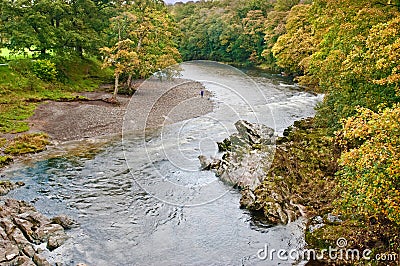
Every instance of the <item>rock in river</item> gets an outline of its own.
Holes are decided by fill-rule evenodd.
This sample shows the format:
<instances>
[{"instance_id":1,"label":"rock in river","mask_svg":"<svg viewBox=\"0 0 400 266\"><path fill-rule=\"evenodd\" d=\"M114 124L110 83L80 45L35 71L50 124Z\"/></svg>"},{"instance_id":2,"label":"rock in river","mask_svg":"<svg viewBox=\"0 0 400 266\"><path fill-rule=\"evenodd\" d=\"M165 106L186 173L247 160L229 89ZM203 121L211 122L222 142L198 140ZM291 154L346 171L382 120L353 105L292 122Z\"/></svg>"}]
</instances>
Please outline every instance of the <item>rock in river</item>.
<instances>
[{"instance_id":1,"label":"rock in river","mask_svg":"<svg viewBox=\"0 0 400 266\"><path fill-rule=\"evenodd\" d=\"M35 248L35 244L47 243L47 249L52 250L58 247L64 243L68 237L64 231L63 226L55 222L61 219L55 219L51 220L39 212L32 206L25 202L7 198L0 200L0 265L50 265L42 255ZM62 222L69 225L69 219L63 217Z\"/></svg>"},{"instance_id":2,"label":"rock in river","mask_svg":"<svg viewBox=\"0 0 400 266\"><path fill-rule=\"evenodd\" d=\"M18 182L14 183L10 181L6 180L2 181L0 181L0 196L6 195L8 192L14 189L25 185L23 182Z\"/></svg>"},{"instance_id":3,"label":"rock in river","mask_svg":"<svg viewBox=\"0 0 400 266\"><path fill-rule=\"evenodd\" d=\"M241 190L242 197L240 202L240 206L256 212L262 212L266 219L272 224L284 224L296 220L301 214L301 207L292 202L288 186L284 178L278 178L269 180L265 180L266 177L274 158L276 137L273 129L261 124L254 124L241 120L234 124L238 132L232 135L221 142L217 143L220 152L224 152L221 160L210 159L202 155L199 158L202 170L214 170L221 180ZM269 196L261 198L258 196L260 189L267 192L261 194Z\"/></svg>"},{"instance_id":4,"label":"rock in river","mask_svg":"<svg viewBox=\"0 0 400 266\"><path fill-rule=\"evenodd\" d=\"M221 180L235 187L242 189L247 188L254 189L264 180L265 172L269 167L273 159L275 147L275 139L274 130L264 125L258 124L252 124L243 120L235 122L235 126L238 132L221 142L217 143L219 148L220 152L225 152L221 159L209 159L203 155L198 156L203 170L214 170Z\"/></svg>"}]
</instances>

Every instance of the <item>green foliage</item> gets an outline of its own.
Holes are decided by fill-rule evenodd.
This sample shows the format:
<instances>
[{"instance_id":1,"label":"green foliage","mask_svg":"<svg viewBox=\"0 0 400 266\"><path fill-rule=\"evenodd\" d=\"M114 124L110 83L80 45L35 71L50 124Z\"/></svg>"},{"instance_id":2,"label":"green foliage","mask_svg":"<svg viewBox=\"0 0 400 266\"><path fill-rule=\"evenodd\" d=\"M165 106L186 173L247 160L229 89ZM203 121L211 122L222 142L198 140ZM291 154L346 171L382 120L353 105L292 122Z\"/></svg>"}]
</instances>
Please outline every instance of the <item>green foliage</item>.
<instances>
[{"instance_id":1,"label":"green foliage","mask_svg":"<svg viewBox=\"0 0 400 266\"><path fill-rule=\"evenodd\" d=\"M29 134L25 134L15 137L6 147L4 151L6 154L17 155L25 154L30 153L36 153L44 150L49 143L50 143L48 139L48 135L41 133L33 133Z\"/></svg>"},{"instance_id":2,"label":"green foliage","mask_svg":"<svg viewBox=\"0 0 400 266\"><path fill-rule=\"evenodd\" d=\"M388 254L392 253L397 254L400 250L400 240L398 237L399 227L392 223L388 223L388 221L371 219L372 220L364 220L359 218L345 219L341 216L342 221L344 222L336 223L329 222L329 221L324 214L324 226L316 229L312 232L306 231L305 238L310 248L321 250L327 248L336 246L337 239L340 237L345 237L348 243L346 247L348 249L357 249L361 251L368 249L372 251L370 257L374 258L376 254ZM343 261L334 260L336 265L381 265L382 262L372 260L367 263L363 260L357 261L353 260L350 264ZM390 265L397 265L395 264L387 264Z\"/></svg>"},{"instance_id":3,"label":"green foliage","mask_svg":"<svg viewBox=\"0 0 400 266\"><path fill-rule=\"evenodd\" d=\"M32 65L32 71L36 76L42 80L47 81L52 81L56 80L57 74L56 65L50 61L48 60L35 60Z\"/></svg>"},{"instance_id":4,"label":"green foliage","mask_svg":"<svg viewBox=\"0 0 400 266\"><path fill-rule=\"evenodd\" d=\"M18 60L13 60L9 62L9 68L13 71L23 75L27 75L31 74L32 68L32 60L28 59L16 59Z\"/></svg>"},{"instance_id":5,"label":"green foliage","mask_svg":"<svg viewBox=\"0 0 400 266\"><path fill-rule=\"evenodd\" d=\"M2 0L1 7L0 33L5 46L14 52L23 53L27 50L34 52L41 57L45 57L49 54L53 53L62 54L74 53L83 56L83 51L87 54L93 53L98 53L98 49L106 40L104 30L108 27L109 19L113 13L113 4L108 1L80 0L82 1L66 1L58 0L52 1L48 0L28 1L14 1Z\"/></svg>"},{"instance_id":6,"label":"green foliage","mask_svg":"<svg viewBox=\"0 0 400 266\"><path fill-rule=\"evenodd\" d=\"M400 225L400 105L398 104L391 108L387 108L379 113L363 108L358 109L358 115L347 119L344 123L341 133L341 144L344 146L345 150L341 157L340 162L343 169L338 173L340 184L339 190L343 192L343 198L337 202L350 214L355 212L368 217L378 217L382 216Z\"/></svg>"},{"instance_id":7,"label":"green foliage","mask_svg":"<svg viewBox=\"0 0 400 266\"><path fill-rule=\"evenodd\" d=\"M274 9L277 11L287 11L291 10L292 7L297 5L301 1L297 0L276 0L276 2L274 6Z\"/></svg>"},{"instance_id":8,"label":"green foliage","mask_svg":"<svg viewBox=\"0 0 400 266\"><path fill-rule=\"evenodd\" d=\"M286 33L278 38L272 49L272 53L277 60L276 64L289 73L302 73L307 70L308 62L310 60L310 56L316 51L318 42L313 35L311 26L308 19L309 15L308 15L311 5L296 5L291 10L288 15L286 23Z\"/></svg>"},{"instance_id":9,"label":"green foliage","mask_svg":"<svg viewBox=\"0 0 400 266\"><path fill-rule=\"evenodd\" d=\"M10 156L7 155L3 156L5 155L0 155L0 168L5 166L9 164L13 161L13 158Z\"/></svg>"},{"instance_id":10,"label":"green foliage","mask_svg":"<svg viewBox=\"0 0 400 266\"><path fill-rule=\"evenodd\" d=\"M400 73L398 63L400 59L399 53L400 35L399 11L391 4L377 4L366 0L348 1L318 0L308 4L303 3L295 5L289 1L277 1L272 12L268 13L267 20L265 24L265 48L262 54L268 62L275 63L286 72L304 75L296 78L301 84L311 87L326 94L324 101L318 108L317 116L319 124L328 126L330 134L339 129L341 119L355 115L355 106L362 106L377 112L379 104L391 105L400 101L399 87Z\"/></svg>"},{"instance_id":11,"label":"green foliage","mask_svg":"<svg viewBox=\"0 0 400 266\"><path fill-rule=\"evenodd\" d=\"M337 159L339 155L337 152L333 138L326 136L326 128L316 126L313 119L307 119L295 123L295 127L291 129L287 136L279 139L274 159L264 182L255 189L254 193L256 197L256 208L261 209L268 208L267 200L271 195L270 185L271 181L284 186L284 190L290 195L290 201L305 206L309 213L314 213L327 212L333 209L330 203L337 197L337 193L334 189L336 182L334 174L337 170Z\"/></svg>"},{"instance_id":12,"label":"green foliage","mask_svg":"<svg viewBox=\"0 0 400 266\"><path fill-rule=\"evenodd\" d=\"M221 0L219 1L204 1L175 5L171 12L176 16L179 27L182 33L179 37L179 50L184 60L193 60L200 59L213 60L245 65L252 64L259 64L265 62L262 53L265 47L264 32L264 25L267 15L273 8L273 1L260 1L256 0L250 1L233 1Z\"/></svg>"}]
</instances>

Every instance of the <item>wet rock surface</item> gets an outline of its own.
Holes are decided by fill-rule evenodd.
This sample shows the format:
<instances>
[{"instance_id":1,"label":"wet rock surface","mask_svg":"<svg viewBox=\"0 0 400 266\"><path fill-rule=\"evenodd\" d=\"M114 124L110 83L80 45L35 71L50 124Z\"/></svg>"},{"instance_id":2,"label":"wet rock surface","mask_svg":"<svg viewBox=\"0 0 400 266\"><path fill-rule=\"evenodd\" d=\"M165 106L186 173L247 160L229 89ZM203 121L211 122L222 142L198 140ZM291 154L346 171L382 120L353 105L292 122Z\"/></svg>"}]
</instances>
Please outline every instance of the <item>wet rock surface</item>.
<instances>
[{"instance_id":1,"label":"wet rock surface","mask_svg":"<svg viewBox=\"0 0 400 266\"><path fill-rule=\"evenodd\" d=\"M40 213L31 205L23 201L7 198L0 200L0 265L51 265L42 255L41 250L36 246L47 242L47 248L51 251L62 245L68 239L67 235L63 229L72 226L73 222L65 216L61 216L50 219Z\"/></svg>"},{"instance_id":2,"label":"wet rock surface","mask_svg":"<svg viewBox=\"0 0 400 266\"><path fill-rule=\"evenodd\" d=\"M217 176L223 181L231 185L240 189L248 189L253 190L262 182L265 176L265 171L267 171L272 161L274 153L275 141L274 130L264 125L256 124L252 124L244 120L240 120L234 124L238 132L221 142L217 143L220 152L225 152L221 159L217 159L213 158L209 159L202 155L199 158L203 170L214 170Z\"/></svg>"},{"instance_id":3,"label":"wet rock surface","mask_svg":"<svg viewBox=\"0 0 400 266\"><path fill-rule=\"evenodd\" d=\"M271 224L286 224L295 220L302 215L303 210L303 206L294 203L291 198L290 186L285 179L279 177L266 179L275 155L275 144L276 138L274 134L274 130L264 125L250 123L246 121L240 120L234 124L238 132L221 142L217 144L220 152L224 152L222 159L210 159L202 155L199 158L202 170L214 170L221 180L241 190L242 197L240 201L240 207L248 209L262 214ZM268 195L265 197L260 197L260 195ZM261 189L264 193L259 193Z\"/></svg>"}]
</instances>

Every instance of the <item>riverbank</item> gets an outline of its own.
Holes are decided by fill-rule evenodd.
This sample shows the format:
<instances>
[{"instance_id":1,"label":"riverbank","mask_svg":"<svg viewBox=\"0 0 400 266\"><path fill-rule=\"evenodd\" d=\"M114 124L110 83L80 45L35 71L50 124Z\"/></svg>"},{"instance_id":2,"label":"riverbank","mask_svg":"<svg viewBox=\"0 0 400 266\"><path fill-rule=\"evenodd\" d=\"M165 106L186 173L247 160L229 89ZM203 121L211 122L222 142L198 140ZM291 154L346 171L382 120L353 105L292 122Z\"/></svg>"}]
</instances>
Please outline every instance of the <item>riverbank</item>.
<instances>
[{"instance_id":1,"label":"riverbank","mask_svg":"<svg viewBox=\"0 0 400 266\"><path fill-rule=\"evenodd\" d=\"M217 175L225 181L224 172L229 172L230 182L235 177L234 172L240 170L240 174L233 185L239 188L242 194L241 207L246 208L269 224L287 224L301 216L306 217L308 221L305 233L306 248L321 252L329 247L338 247L338 239L343 239L346 243L342 248L361 251L370 250L370 259L362 258L333 257L324 256L316 258L309 257L310 261L307 265L362 265L366 262L379 266L379 258L384 257L386 265L398 265L400 241L398 238L399 226L385 217L370 217L366 219L361 216L348 215L339 204L344 194L339 185L341 181L337 174L340 168L339 159L343 151L340 136L328 137L327 128L316 124L314 117L294 122L293 126L285 130L284 137L277 138L275 154L269 167L261 167L264 171L259 176L252 174L252 180L248 181L248 174L254 172L255 167L248 165L244 152L233 146L234 141L238 142L238 134L230 137L218 145L225 152L223 162L217 161L202 162L206 169L216 169ZM254 124L248 124L248 130L237 130L247 133L239 138L246 140L239 142L250 156L259 153L266 158L271 152L266 144L260 145L254 144L266 142L260 137L268 133L269 129L258 130L259 126ZM256 181L258 186L252 185Z\"/></svg>"},{"instance_id":2,"label":"riverbank","mask_svg":"<svg viewBox=\"0 0 400 266\"><path fill-rule=\"evenodd\" d=\"M145 109L150 103L152 98L159 95L158 89L155 82L153 86L146 85L146 90L142 90L130 97L121 95L117 97L119 104L107 103L106 99L110 97L109 93L103 91L79 93L75 101L64 102L48 101L39 105L32 116L27 120L30 127L30 132L43 132L47 135L56 154L63 143L76 143L77 149L82 145L81 152L91 152L87 140L98 138L100 143L106 143L100 139L121 135L124 116L132 96L140 104L139 108ZM58 224L67 220L67 217L61 216L50 219L37 212L35 208L28 203L8 198L6 194L11 190L24 185L20 183L15 184L6 180L0 180L0 234L1 238L0 253L0 265L20 265L24 263L28 265L50 265L42 254L42 249L54 250L64 243L69 236L63 231L70 225ZM184 120L203 115L213 110L213 104L210 99L211 93L205 89L201 83L179 79L167 82L171 88L153 106L153 110L147 124L148 129L161 125ZM186 102L190 102L191 109L175 107ZM34 226L40 232L49 229L47 233L37 235ZM40 157L42 154L35 154L29 157ZM204 90L204 98L200 94L200 90ZM7 138L11 140L13 136L9 134ZM100 147L94 143L95 149ZM140 111L135 115L141 115Z\"/></svg>"},{"instance_id":3,"label":"riverbank","mask_svg":"<svg viewBox=\"0 0 400 266\"><path fill-rule=\"evenodd\" d=\"M77 94L86 100L70 102L49 102L39 105L33 116L28 119L32 131L40 131L48 134L51 140L60 141L64 141L77 140L85 138L91 138L122 133L122 128L124 116L131 97L135 97L135 103L141 104L136 106L138 111L134 115L141 115L140 109L144 109L150 104L148 100L158 95L157 82L152 85L149 83L146 88L130 97L121 95L117 96L118 104L107 103L105 100L110 97L109 93L100 91ZM174 107L190 99L199 98L195 101L191 101L191 108L180 112L173 122L177 122L206 114L213 110L213 104L209 99L211 96L211 92L205 91L205 95L202 99L199 92L205 89L201 83L179 79L175 79L172 81L166 81L173 92L163 97L161 104L157 104L157 110L152 113L152 117L147 124L148 128L154 128L164 123L166 124L171 123L167 118Z\"/></svg>"},{"instance_id":4,"label":"riverbank","mask_svg":"<svg viewBox=\"0 0 400 266\"><path fill-rule=\"evenodd\" d=\"M146 128L155 128L167 124L174 123L207 114L213 110L213 104L210 99L211 93L205 89L201 83L182 79L162 81L163 89L168 88L161 96L159 90L160 83L146 82L145 89L140 89L133 96L117 95L118 104L107 102L111 95L105 89L92 92L74 93L74 100L62 101L48 100L38 104L32 116L26 120L30 128L28 132L20 133L2 133L1 140L2 151L0 164L3 167L22 157L26 157L25 154L41 152L46 149L46 145L56 145L68 141L79 141L87 139L101 139L101 143L106 138L113 136L121 136L124 117L131 98L135 97L135 116L146 121ZM152 108L150 114L145 115L142 111L147 108ZM204 90L204 98L200 94L200 90Z\"/></svg>"}]
</instances>

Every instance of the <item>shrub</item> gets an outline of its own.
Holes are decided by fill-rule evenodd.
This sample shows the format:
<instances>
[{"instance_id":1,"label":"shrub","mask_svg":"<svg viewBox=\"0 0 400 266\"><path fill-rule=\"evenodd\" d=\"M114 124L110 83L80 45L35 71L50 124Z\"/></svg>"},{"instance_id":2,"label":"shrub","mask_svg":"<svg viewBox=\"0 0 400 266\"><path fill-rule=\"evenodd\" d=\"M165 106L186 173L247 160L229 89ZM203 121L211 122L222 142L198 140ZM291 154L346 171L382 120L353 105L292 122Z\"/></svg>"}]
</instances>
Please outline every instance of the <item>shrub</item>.
<instances>
[{"instance_id":1,"label":"shrub","mask_svg":"<svg viewBox=\"0 0 400 266\"><path fill-rule=\"evenodd\" d=\"M57 76L57 72L56 65L50 61L48 60L38 60L34 61L32 66L32 70L35 75L42 80L47 81L51 81L56 80Z\"/></svg>"},{"instance_id":2,"label":"shrub","mask_svg":"<svg viewBox=\"0 0 400 266\"><path fill-rule=\"evenodd\" d=\"M12 157L7 155L6 156L0 155L0 167L3 167L9 164L13 161Z\"/></svg>"},{"instance_id":3,"label":"shrub","mask_svg":"<svg viewBox=\"0 0 400 266\"><path fill-rule=\"evenodd\" d=\"M342 170L338 172L340 188L343 192L343 198L337 202L349 213L358 213L368 218L373 217L384 217L397 224L400 225L400 104L396 104L393 108L387 108L382 111L377 113L365 108L358 108L358 115L351 117L344 121L342 130L339 139L340 143L345 149L340 159Z\"/></svg>"}]
</instances>

